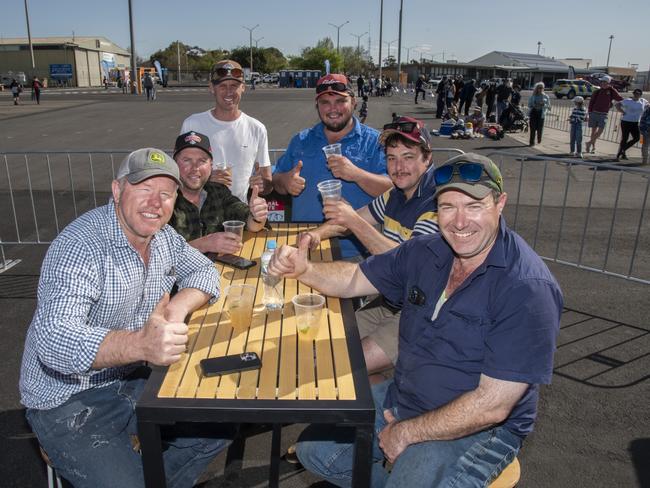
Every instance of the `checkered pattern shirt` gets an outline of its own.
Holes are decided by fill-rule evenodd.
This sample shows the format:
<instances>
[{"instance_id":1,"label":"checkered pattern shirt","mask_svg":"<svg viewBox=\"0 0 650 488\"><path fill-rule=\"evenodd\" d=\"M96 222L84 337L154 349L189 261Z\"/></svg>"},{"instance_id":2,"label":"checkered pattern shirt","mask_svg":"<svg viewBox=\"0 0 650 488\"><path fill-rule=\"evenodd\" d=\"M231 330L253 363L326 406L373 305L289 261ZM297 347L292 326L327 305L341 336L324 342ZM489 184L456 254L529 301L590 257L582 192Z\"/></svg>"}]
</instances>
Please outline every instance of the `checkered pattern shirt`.
<instances>
[{"instance_id":1,"label":"checkered pattern shirt","mask_svg":"<svg viewBox=\"0 0 650 488\"><path fill-rule=\"evenodd\" d=\"M43 262L39 284L37 308L27 334L20 379L21 402L28 408L49 409L65 403L72 395L91 388L104 386L126 376L141 363L95 370L91 368L101 343L111 330L140 330L161 296L177 283L180 289L195 288L212 295L214 300L219 294L219 275L210 261L193 248L169 226L165 226L153 238L150 244L149 265L145 266L140 256L129 243L118 221L114 206L111 202L105 206L90 211L71 223L52 243Z\"/></svg>"},{"instance_id":2,"label":"checkered pattern shirt","mask_svg":"<svg viewBox=\"0 0 650 488\"><path fill-rule=\"evenodd\" d=\"M223 232L223 221L238 220L246 222L249 215L249 206L242 202L225 186L218 183L208 182L204 187L206 198L200 209L184 197L179 189L173 214L169 224L188 241L216 232Z\"/></svg>"}]
</instances>

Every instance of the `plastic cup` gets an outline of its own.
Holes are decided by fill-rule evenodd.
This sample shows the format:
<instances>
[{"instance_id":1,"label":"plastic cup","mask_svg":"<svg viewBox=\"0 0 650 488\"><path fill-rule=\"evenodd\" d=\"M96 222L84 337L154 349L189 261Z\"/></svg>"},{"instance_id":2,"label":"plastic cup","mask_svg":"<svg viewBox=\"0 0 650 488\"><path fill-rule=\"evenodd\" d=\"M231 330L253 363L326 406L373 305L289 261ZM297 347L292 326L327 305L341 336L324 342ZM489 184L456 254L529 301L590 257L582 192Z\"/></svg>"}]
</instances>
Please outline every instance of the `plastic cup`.
<instances>
[{"instance_id":1,"label":"plastic cup","mask_svg":"<svg viewBox=\"0 0 650 488\"><path fill-rule=\"evenodd\" d=\"M335 143L323 147L322 149L325 154L326 158L328 158L333 155L342 155L341 148L341 144L339 143Z\"/></svg>"},{"instance_id":2,"label":"plastic cup","mask_svg":"<svg viewBox=\"0 0 650 488\"><path fill-rule=\"evenodd\" d=\"M250 326L252 318L256 289L255 285L243 284L236 284L228 287L223 291L226 298L226 310L230 318L232 328L236 333L240 333L246 330Z\"/></svg>"},{"instance_id":3,"label":"plastic cup","mask_svg":"<svg viewBox=\"0 0 650 488\"><path fill-rule=\"evenodd\" d=\"M225 162L222 161L222 162L213 161L213 168L214 170L225 171L230 168L230 167L229 163Z\"/></svg>"},{"instance_id":4,"label":"plastic cup","mask_svg":"<svg viewBox=\"0 0 650 488\"><path fill-rule=\"evenodd\" d=\"M224 231L235 234L235 235L239 236L240 240L243 239L243 231L245 224L245 222L233 220L234 221L227 221L223 222Z\"/></svg>"},{"instance_id":5,"label":"plastic cup","mask_svg":"<svg viewBox=\"0 0 650 488\"><path fill-rule=\"evenodd\" d=\"M323 201L328 200L333 200L337 201L341 199L341 192L342 184L340 180L325 180L317 184L317 187L322 197Z\"/></svg>"},{"instance_id":6,"label":"plastic cup","mask_svg":"<svg viewBox=\"0 0 650 488\"><path fill-rule=\"evenodd\" d=\"M320 295L309 293L296 295L291 299L294 306L298 336L300 340L310 341L314 340L317 336L322 317L325 298Z\"/></svg>"}]
</instances>

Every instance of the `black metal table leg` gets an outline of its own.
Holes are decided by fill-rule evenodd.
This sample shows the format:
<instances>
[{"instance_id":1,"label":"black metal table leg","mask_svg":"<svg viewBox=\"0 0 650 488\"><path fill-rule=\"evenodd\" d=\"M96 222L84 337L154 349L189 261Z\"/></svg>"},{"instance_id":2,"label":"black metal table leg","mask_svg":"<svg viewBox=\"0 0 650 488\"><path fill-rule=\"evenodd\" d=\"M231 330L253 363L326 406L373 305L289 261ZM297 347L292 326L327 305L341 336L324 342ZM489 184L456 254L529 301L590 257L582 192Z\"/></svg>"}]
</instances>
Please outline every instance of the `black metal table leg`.
<instances>
[{"instance_id":1,"label":"black metal table leg","mask_svg":"<svg viewBox=\"0 0 650 488\"><path fill-rule=\"evenodd\" d=\"M141 446L142 459L145 483L146 488L166 488L166 482L164 466L160 428L158 424L147 422L138 422L138 430Z\"/></svg>"},{"instance_id":2,"label":"black metal table leg","mask_svg":"<svg viewBox=\"0 0 650 488\"><path fill-rule=\"evenodd\" d=\"M352 487L369 487L371 474L372 460L373 424L356 425L354 455L354 461L352 477Z\"/></svg>"},{"instance_id":3,"label":"black metal table leg","mask_svg":"<svg viewBox=\"0 0 650 488\"><path fill-rule=\"evenodd\" d=\"M269 482L269 488L278 488L279 484L279 469L280 457L281 435L281 431L282 425L275 423L273 427L270 465Z\"/></svg>"}]
</instances>

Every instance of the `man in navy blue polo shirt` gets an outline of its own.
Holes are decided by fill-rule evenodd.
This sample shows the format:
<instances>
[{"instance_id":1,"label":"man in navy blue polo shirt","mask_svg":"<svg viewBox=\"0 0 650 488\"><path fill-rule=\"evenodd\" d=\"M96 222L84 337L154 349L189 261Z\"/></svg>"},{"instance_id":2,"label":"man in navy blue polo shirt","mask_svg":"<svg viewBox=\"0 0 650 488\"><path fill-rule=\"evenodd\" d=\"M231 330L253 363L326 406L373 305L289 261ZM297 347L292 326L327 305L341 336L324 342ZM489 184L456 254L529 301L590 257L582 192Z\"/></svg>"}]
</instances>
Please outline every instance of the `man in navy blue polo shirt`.
<instances>
[{"instance_id":1,"label":"man in navy blue polo shirt","mask_svg":"<svg viewBox=\"0 0 650 488\"><path fill-rule=\"evenodd\" d=\"M373 199L393 186L386 174L385 157L378 141L379 132L361 123L353 115L356 105L354 93L346 77L341 74L329 74L318 80L316 88L316 107L321 121L313 127L302 131L293 137L285 153L278 162L273 172L273 185L277 192L292 195L292 220L296 222L323 222L323 210L317 184L325 180L338 179L342 181L342 196L356 209L368 204ZM363 254L365 250L359 241L353 236L341 239L341 251L344 258L349 258ZM341 144L341 155L332 155L326 158L323 147L336 143Z\"/></svg>"},{"instance_id":2,"label":"man in navy blue polo shirt","mask_svg":"<svg viewBox=\"0 0 650 488\"><path fill-rule=\"evenodd\" d=\"M563 301L559 286L545 264L520 236L509 229L501 215L507 200L499 170L491 160L471 152L452 158L434 171L440 234L413 238L388 253L372 256L362 263L309 263L307 238L301 240L298 249L285 246L276 253L269 267L273 274L294 277L327 295L346 297L380 293L402 307L398 359L393 379L372 387L377 411L373 451L372 486L410 487L447 486L462 479L462 486L487 486L517 454L525 437L533 430L540 384L549 384ZM350 430L313 425L301 434L296 451L303 466L339 486L351 486L354 435ZM382 466L385 459L394 465L390 473Z\"/></svg>"},{"instance_id":3,"label":"man in navy blue polo shirt","mask_svg":"<svg viewBox=\"0 0 650 488\"><path fill-rule=\"evenodd\" d=\"M422 121L408 117L401 117L385 126L379 140L384 147L389 175L395 187L385 192L367 205L355 211L347 201L325 200L323 210L327 221L315 230L306 233L310 239L310 247L316 248L321 240L350 233L357 237L371 254L379 254L389 251L412 237L431 234L438 232L436 199L434 198L435 186L433 179L431 142L428 130ZM400 309L380 295L356 312L366 365L372 382L383 381L383 376L374 374L395 366L397 355L397 343Z\"/></svg>"}]
</instances>

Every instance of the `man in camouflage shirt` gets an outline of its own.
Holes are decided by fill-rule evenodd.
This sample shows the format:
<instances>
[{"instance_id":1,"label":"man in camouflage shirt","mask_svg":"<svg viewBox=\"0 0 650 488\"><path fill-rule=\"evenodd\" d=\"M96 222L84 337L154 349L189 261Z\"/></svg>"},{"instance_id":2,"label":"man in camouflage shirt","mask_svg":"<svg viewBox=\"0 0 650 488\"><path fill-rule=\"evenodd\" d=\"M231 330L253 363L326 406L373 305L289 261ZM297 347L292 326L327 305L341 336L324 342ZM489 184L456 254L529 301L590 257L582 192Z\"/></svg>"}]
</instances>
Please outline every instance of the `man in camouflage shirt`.
<instances>
[{"instance_id":1,"label":"man in camouflage shirt","mask_svg":"<svg viewBox=\"0 0 650 488\"><path fill-rule=\"evenodd\" d=\"M234 234L224 232L223 221L238 220L245 222L248 230L256 232L264 227L268 212L266 200L258 196L258 186L253 186L248 206L240 201L225 185L209 181L212 165L212 154L209 139L206 135L193 131L179 135L175 141L174 158L179 168L181 182L172 217L169 224L193 246L202 252L210 252L236 254L242 247L241 239Z\"/></svg>"}]
</instances>

